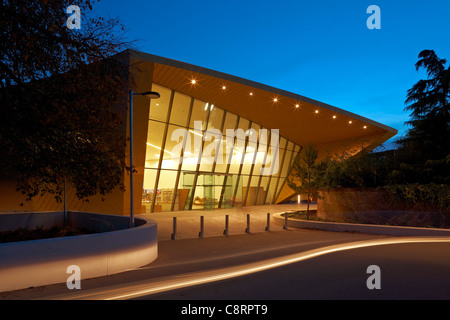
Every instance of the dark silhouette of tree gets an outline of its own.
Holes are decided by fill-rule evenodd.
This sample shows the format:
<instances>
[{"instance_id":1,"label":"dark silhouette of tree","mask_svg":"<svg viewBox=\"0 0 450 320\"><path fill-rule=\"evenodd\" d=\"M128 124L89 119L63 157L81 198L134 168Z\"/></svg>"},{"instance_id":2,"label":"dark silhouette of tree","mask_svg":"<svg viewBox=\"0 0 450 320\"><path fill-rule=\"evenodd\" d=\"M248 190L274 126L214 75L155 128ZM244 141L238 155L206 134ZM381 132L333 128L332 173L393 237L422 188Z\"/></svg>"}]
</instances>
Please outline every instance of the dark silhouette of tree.
<instances>
[{"instance_id":1,"label":"dark silhouette of tree","mask_svg":"<svg viewBox=\"0 0 450 320\"><path fill-rule=\"evenodd\" d=\"M450 147L450 116L449 112L450 102L450 70L446 65L447 61L438 57L433 50L423 50L419 55L419 60L416 64L416 70L425 69L429 79L421 80L408 90L405 110L410 112L411 119L406 123L411 126L405 136L397 140L399 147L398 158L400 162L398 169L393 171L394 181L427 183L431 182L442 183L449 183Z\"/></svg>"},{"instance_id":2,"label":"dark silhouette of tree","mask_svg":"<svg viewBox=\"0 0 450 320\"><path fill-rule=\"evenodd\" d=\"M106 194L122 183L124 168L125 137L124 111L116 107L125 101L128 85L127 64L118 53L133 44L123 39L125 29L117 19L93 18L91 0L76 1L81 10L81 29L69 29L66 25L67 16L66 10L72 1L66 0L3 0L0 7L0 175L15 178L20 191L30 199L39 194L52 193L59 200L62 193L62 182L66 178L75 188L79 198L85 198L97 193Z\"/></svg>"},{"instance_id":3,"label":"dark silhouette of tree","mask_svg":"<svg viewBox=\"0 0 450 320\"><path fill-rule=\"evenodd\" d=\"M310 205L312 197L318 197L322 186L323 179L322 177L328 165L328 158L319 162L318 160L318 150L316 146L311 143L308 143L294 160L290 177L287 180L287 185L291 188L298 194L307 194L307 208L306 213L307 219L309 219Z\"/></svg>"}]
</instances>

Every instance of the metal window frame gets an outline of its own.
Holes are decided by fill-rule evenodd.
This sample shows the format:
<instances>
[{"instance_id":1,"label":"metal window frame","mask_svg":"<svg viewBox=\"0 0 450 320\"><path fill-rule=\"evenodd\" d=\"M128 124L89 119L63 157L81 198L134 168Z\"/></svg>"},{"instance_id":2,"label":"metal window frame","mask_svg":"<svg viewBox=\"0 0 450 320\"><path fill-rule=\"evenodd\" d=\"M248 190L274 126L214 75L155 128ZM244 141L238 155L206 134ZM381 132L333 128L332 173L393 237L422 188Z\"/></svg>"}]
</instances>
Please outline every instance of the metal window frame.
<instances>
[{"instance_id":1,"label":"metal window frame","mask_svg":"<svg viewBox=\"0 0 450 320\"><path fill-rule=\"evenodd\" d=\"M188 115L185 126L186 131L185 134L183 142L183 146L180 155L181 158L184 157L184 150L186 146L187 135L189 134L189 126L193 108L195 98L191 96L191 100L189 106L189 110ZM176 181L175 182L174 194L171 205L171 210L169 211L173 212L175 207L176 200L181 172L182 165L182 161L180 161L178 165Z\"/></svg>"},{"instance_id":2,"label":"metal window frame","mask_svg":"<svg viewBox=\"0 0 450 320\"><path fill-rule=\"evenodd\" d=\"M165 126L163 136L163 140L161 146L160 156L159 158L157 171L155 179L154 189L150 213L154 212L155 205L157 193L157 189L161 172L161 167L164 155L164 151L167 138L167 135L172 107L175 93L175 92L176 91L171 89L171 95L168 110L167 112Z\"/></svg>"}]
</instances>

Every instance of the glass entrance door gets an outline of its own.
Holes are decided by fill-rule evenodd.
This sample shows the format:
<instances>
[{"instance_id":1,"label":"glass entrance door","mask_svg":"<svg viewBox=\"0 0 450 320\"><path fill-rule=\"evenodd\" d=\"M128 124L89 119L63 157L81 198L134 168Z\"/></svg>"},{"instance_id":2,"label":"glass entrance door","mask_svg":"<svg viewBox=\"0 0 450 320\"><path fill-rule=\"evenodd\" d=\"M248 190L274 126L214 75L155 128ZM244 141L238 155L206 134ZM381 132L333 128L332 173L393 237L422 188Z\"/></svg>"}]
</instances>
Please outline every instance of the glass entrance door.
<instances>
[{"instance_id":1,"label":"glass entrance door","mask_svg":"<svg viewBox=\"0 0 450 320\"><path fill-rule=\"evenodd\" d=\"M195 173L184 173L183 178L183 188L189 189L189 193L184 210L213 210L219 208L230 208L234 205L232 200L233 192L233 175L221 174L205 173L199 172L195 180Z\"/></svg>"}]
</instances>

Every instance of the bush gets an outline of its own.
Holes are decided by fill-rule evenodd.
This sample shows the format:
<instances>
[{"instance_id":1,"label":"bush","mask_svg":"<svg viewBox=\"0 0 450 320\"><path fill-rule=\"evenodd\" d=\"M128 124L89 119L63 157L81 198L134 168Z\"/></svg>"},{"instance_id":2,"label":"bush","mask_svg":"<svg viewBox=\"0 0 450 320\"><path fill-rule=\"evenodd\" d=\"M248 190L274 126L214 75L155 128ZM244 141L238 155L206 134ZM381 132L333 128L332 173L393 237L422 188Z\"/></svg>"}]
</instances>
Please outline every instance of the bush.
<instances>
[{"instance_id":1,"label":"bush","mask_svg":"<svg viewBox=\"0 0 450 320\"><path fill-rule=\"evenodd\" d=\"M380 188L387 191L393 201L404 201L412 206L427 207L431 210L437 210L441 212L450 212L450 185L429 183L431 184L417 184L389 185L381 187Z\"/></svg>"}]
</instances>

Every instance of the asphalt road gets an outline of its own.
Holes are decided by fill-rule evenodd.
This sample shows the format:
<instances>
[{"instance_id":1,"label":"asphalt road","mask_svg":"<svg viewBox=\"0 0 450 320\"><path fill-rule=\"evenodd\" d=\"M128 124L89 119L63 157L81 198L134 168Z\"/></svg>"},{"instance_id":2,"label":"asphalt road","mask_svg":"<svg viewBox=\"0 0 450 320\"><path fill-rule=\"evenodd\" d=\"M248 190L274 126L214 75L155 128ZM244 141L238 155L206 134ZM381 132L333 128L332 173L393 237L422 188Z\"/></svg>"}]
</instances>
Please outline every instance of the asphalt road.
<instances>
[{"instance_id":1,"label":"asphalt road","mask_svg":"<svg viewBox=\"0 0 450 320\"><path fill-rule=\"evenodd\" d=\"M418 299L423 300L450 299L450 243L412 243L385 245L347 250L328 254L264 271L225 280L152 295L139 297L139 299L150 299L229 300L272 300L323 299L340 300L344 299L359 300L383 299L394 300L407 300ZM379 267L379 280L380 288L368 289L367 280L375 273L366 271L371 264Z\"/></svg>"},{"instance_id":2,"label":"asphalt road","mask_svg":"<svg viewBox=\"0 0 450 320\"><path fill-rule=\"evenodd\" d=\"M450 299L450 243L428 242L422 243L388 244L392 241L421 240L417 238L389 237L354 233L339 233L314 230L299 230L291 229L282 231L170 241L159 241L159 258L148 266L106 277L81 280L81 290L70 290L63 284L33 288L0 294L0 299L6 300L17 299L138 299L161 300L224 300L330 299ZM369 265L379 265L381 289L369 290L366 285L367 278L371 275L366 272Z\"/></svg>"}]
</instances>

